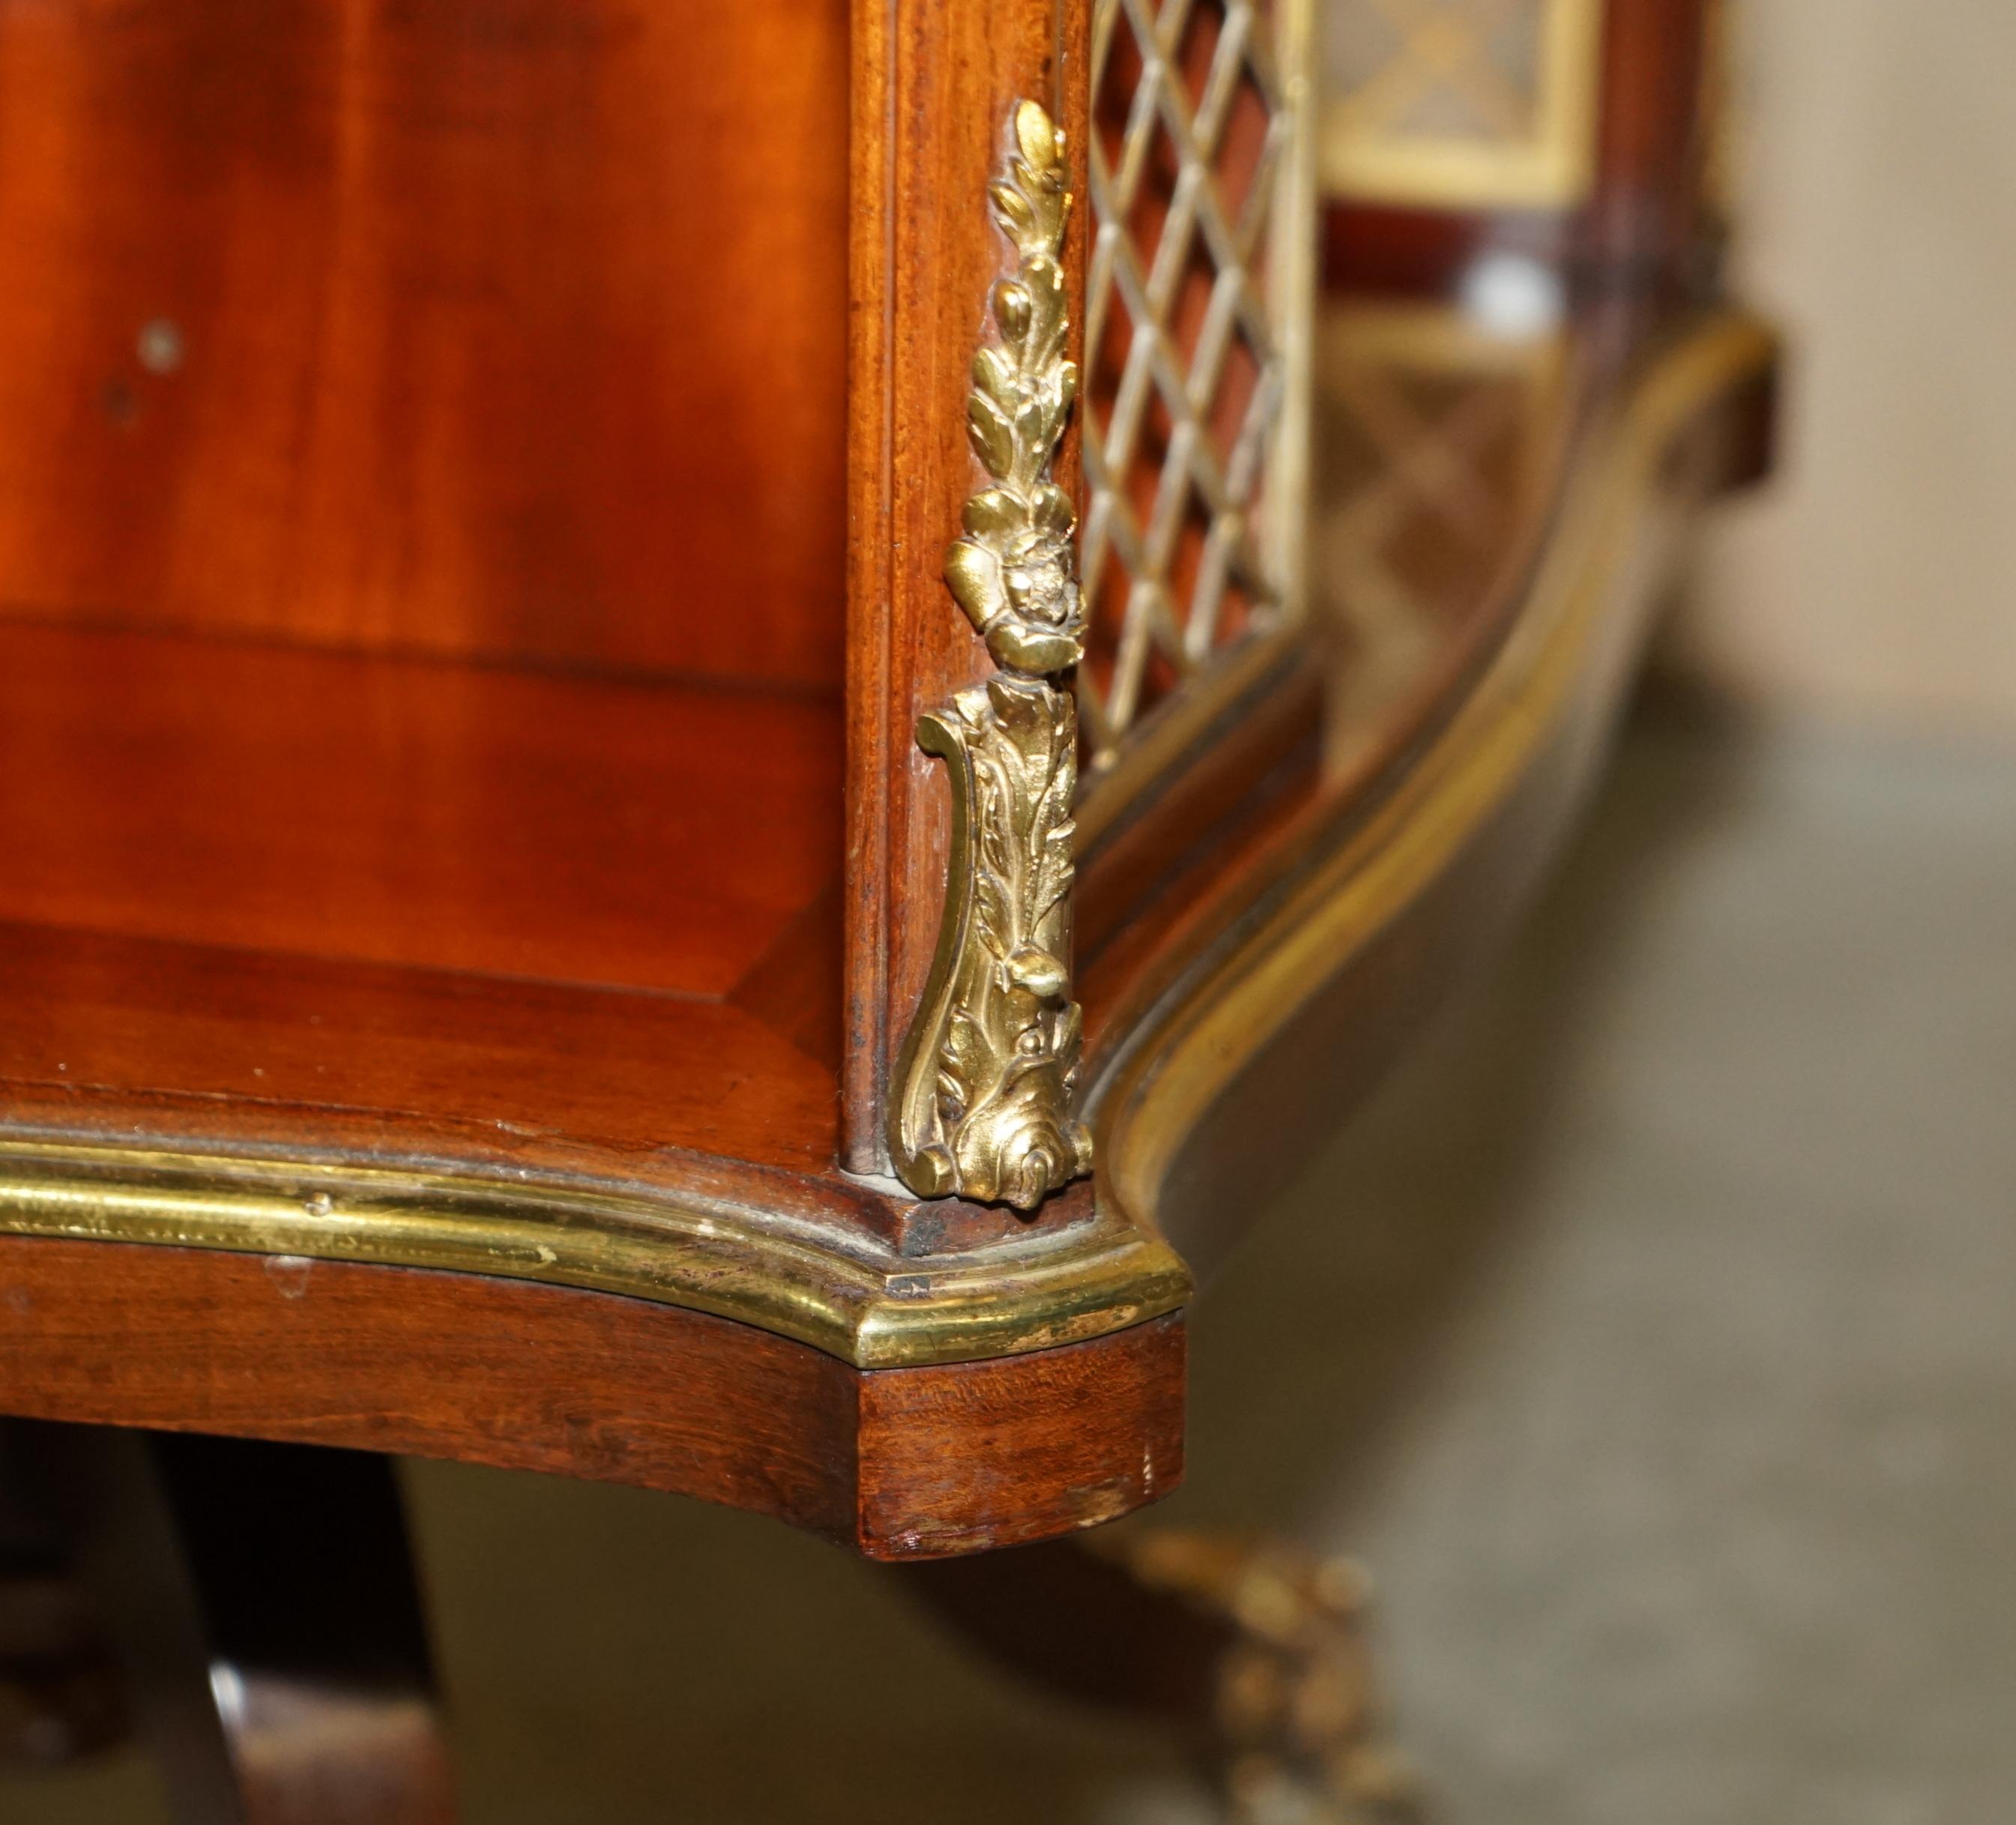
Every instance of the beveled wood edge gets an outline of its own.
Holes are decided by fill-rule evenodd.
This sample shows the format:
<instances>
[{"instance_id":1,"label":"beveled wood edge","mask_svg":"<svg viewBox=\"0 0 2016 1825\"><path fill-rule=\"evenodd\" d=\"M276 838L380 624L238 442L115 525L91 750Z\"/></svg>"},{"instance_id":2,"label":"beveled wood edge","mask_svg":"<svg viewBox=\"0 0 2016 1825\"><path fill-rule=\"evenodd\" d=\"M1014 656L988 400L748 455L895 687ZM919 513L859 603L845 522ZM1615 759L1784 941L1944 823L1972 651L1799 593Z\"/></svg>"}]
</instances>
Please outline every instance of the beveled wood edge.
<instances>
[{"instance_id":1,"label":"beveled wood edge","mask_svg":"<svg viewBox=\"0 0 2016 1825\"><path fill-rule=\"evenodd\" d=\"M614 1482L765 1514L876 1559L912 1560L1027 1544L1099 1525L1172 1492L1183 1478L1186 1330L1180 1312L1078 1344L981 1362L862 1370L772 1333L691 1310L558 1286L349 1262L310 1262L178 1247L115 1247L48 1237L0 1236L0 1412L23 1418L336 1446Z\"/></svg>"},{"instance_id":2,"label":"beveled wood edge","mask_svg":"<svg viewBox=\"0 0 2016 1825\"><path fill-rule=\"evenodd\" d=\"M1398 920L1514 795L1589 671L1608 657L1621 675L1636 640L1619 642L1604 611L1633 555L1635 515L1654 496L1661 464L1686 429L1715 405L1769 377L1779 360L1780 341L1767 324L1745 311L1726 308L1662 350L1635 379L1588 439L1529 593L1510 635L1449 719L1369 820L1343 819L1287 891L1186 979L1112 1053L1088 1092L1088 1118L1096 1139L1100 1205L1154 1230L1178 1153L1221 1095L1289 1024L1298 1008Z\"/></svg>"},{"instance_id":3,"label":"beveled wood edge","mask_svg":"<svg viewBox=\"0 0 2016 1825\"><path fill-rule=\"evenodd\" d=\"M419 1268L535 1281L626 1296L733 1319L805 1344L863 1370L963 1362L1042 1351L1126 1329L1179 1308L1191 1292L1188 1270L1161 1237L1100 1213L1089 1223L959 1255L904 1258L865 1244L844 1249L834 1236L766 1212L582 1186L295 1160L250 1159L161 1147L0 1139L0 1233Z\"/></svg>"}]
</instances>

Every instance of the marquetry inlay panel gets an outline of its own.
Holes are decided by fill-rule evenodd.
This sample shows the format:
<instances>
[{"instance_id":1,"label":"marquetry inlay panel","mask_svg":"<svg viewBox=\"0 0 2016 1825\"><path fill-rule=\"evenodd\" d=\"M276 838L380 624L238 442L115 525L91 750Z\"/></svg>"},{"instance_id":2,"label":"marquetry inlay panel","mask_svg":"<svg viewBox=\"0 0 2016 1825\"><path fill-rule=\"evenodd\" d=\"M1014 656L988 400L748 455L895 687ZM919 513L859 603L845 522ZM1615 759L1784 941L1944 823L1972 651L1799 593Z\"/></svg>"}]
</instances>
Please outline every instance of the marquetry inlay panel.
<instances>
[{"instance_id":1,"label":"marquetry inlay panel","mask_svg":"<svg viewBox=\"0 0 2016 1825\"><path fill-rule=\"evenodd\" d=\"M1571 207L1586 193L1593 167L1601 0L1333 0L1326 17L1323 175L1326 190L1367 200L1453 207Z\"/></svg>"},{"instance_id":2,"label":"marquetry inlay panel","mask_svg":"<svg viewBox=\"0 0 2016 1825\"><path fill-rule=\"evenodd\" d=\"M1086 657L1077 680L1088 766L1110 762L1143 718L1184 694L1225 655L1296 614L1312 243L1306 217L1312 189L1306 98L1312 88L1308 0L1097 0L1093 32L1093 128L1085 164L1096 232L1088 286L1084 459L1089 498L1081 539L1082 578L1089 619Z\"/></svg>"}]
</instances>

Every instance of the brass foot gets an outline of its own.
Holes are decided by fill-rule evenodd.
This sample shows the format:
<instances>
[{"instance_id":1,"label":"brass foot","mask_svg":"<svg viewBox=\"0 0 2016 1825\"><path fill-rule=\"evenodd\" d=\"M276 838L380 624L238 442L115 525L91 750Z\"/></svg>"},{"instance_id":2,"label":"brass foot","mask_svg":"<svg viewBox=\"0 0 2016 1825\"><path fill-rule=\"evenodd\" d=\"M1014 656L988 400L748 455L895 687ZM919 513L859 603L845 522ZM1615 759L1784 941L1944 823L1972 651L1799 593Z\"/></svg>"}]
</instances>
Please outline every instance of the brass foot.
<instances>
[{"instance_id":1,"label":"brass foot","mask_svg":"<svg viewBox=\"0 0 2016 1825\"><path fill-rule=\"evenodd\" d=\"M1320 1559L1277 1542L1231 1535L1144 1529L1086 1543L1145 1589L1178 1603L1229 1631L1217 1661L1213 1703L1203 1745L1207 1769L1224 1796L1229 1825L1418 1825L1424 1816L1413 1773L1384 1738L1366 1636L1367 1578L1351 1561Z\"/></svg>"}]
</instances>

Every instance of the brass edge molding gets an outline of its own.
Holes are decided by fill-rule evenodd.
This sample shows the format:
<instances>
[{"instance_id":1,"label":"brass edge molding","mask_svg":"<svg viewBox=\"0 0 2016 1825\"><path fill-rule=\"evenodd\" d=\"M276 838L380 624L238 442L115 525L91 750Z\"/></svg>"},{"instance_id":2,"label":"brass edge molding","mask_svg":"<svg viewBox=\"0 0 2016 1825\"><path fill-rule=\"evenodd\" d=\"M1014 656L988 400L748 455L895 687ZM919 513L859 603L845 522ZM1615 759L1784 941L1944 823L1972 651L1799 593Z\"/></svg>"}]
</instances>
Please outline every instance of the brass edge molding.
<instances>
[{"instance_id":1,"label":"brass edge molding","mask_svg":"<svg viewBox=\"0 0 2016 1825\"><path fill-rule=\"evenodd\" d=\"M1316 324L1320 288L1319 43L1316 0L1276 0L1276 52L1282 79L1281 104L1288 116L1288 137L1268 259L1275 277L1270 286L1283 376L1282 417L1276 434L1273 502L1269 510L1285 620L1293 626L1307 619L1314 458Z\"/></svg>"},{"instance_id":2,"label":"brass edge molding","mask_svg":"<svg viewBox=\"0 0 2016 1825\"><path fill-rule=\"evenodd\" d=\"M435 1174L233 1158L161 1150L0 1141L0 1234L179 1247L466 1272L531 1280L629 1296L741 1322L801 1342L864 1370L964 1362L1041 1350L1123 1330L1180 1307L1190 1295L1189 1275L1172 1250L1157 1236L1104 1218L1053 1236L950 1259L854 1257L753 1213L682 1206L660 1198Z\"/></svg>"},{"instance_id":3,"label":"brass edge molding","mask_svg":"<svg viewBox=\"0 0 2016 1825\"><path fill-rule=\"evenodd\" d=\"M1542 0L1545 10L1532 134L1525 137L1412 134L1368 130L1353 120L1348 100L1331 103L1321 126L1321 179L1327 195L1369 203L1462 211L1506 207L1568 211L1587 201L1595 181L1604 0Z\"/></svg>"},{"instance_id":4,"label":"brass edge molding","mask_svg":"<svg viewBox=\"0 0 2016 1825\"><path fill-rule=\"evenodd\" d=\"M1000 670L919 722L919 746L947 763L953 801L946 899L934 963L920 1006L899 1053L887 1111L888 1146L898 1177L921 1197L958 1197L1030 1211L1091 1167L1091 1137L1072 1111L1081 1042L1081 1012L1071 996L1071 928L1077 732L1075 700L1062 682L1082 656L1085 619L1076 579L1075 506L1052 478L1053 463L1078 391L1077 366L1065 357L1070 301L1061 257L1071 203L1064 137L1040 105L1024 100L1013 110L1011 150L988 193L995 220L1016 251L1015 269L992 286L989 306L998 340L982 344L974 359L967 420L971 449L989 478L965 503L963 532L943 561L945 581Z\"/></svg>"},{"instance_id":5,"label":"brass edge molding","mask_svg":"<svg viewBox=\"0 0 2016 1825\"><path fill-rule=\"evenodd\" d=\"M1658 360L1636 385L1600 456L1585 462L1525 616L1469 700L1394 797L1321 864L1276 912L1183 995L1152 1031L1133 1035L1113 1078L1093 1086L1100 1205L1140 1222L1152 1221L1178 1150L1221 1092L1284 1026L1302 1002L1397 916L1450 862L1537 755L1597 644L1606 594L1629 560L1629 506L1650 491L1670 440L1705 403L1769 371L1778 350L1773 332L1748 314L1730 311L1713 319Z\"/></svg>"}]
</instances>

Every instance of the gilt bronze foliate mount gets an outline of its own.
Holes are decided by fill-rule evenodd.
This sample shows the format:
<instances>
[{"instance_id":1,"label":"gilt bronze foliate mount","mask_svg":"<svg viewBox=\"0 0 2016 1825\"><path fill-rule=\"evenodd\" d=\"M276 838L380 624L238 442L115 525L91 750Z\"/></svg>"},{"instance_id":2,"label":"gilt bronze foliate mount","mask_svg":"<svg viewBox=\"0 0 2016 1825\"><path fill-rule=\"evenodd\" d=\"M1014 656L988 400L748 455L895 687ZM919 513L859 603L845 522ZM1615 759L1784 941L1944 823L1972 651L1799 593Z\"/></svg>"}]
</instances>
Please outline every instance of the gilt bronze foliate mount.
<instances>
[{"instance_id":1,"label":"gilt bronze foliate mount","mask_svg":"<svg viewBox=\"0 0 2016 1825\"><path fill-rule=\"evenodd\" d=\"M1091 1137L1073 1112L1082 1020L1071 993L1072 805L1077 777L1075 706L1064 681L1084 653L1085 617L1077 581L1075 506L1051 470L1078 390L1078 369L1065 355L1070 302L1061 254L1071 204L1064 137L1041 106L1024 101L1013 115L1013 147L988 193L995 219L1016 251L1015 268L993 286L990 306L996 336L975 354L967 423L972 450L989 478L965 503L963 532L945 557L945 580L1000 669L920 722L920 746L947 762L953 796L946 902L931 977L898 1059L889 1114L889 1146L899 1176L919 1195L1006 1203L1027 1211L1090 1168Z\"/></svg>"}]
</instances>

